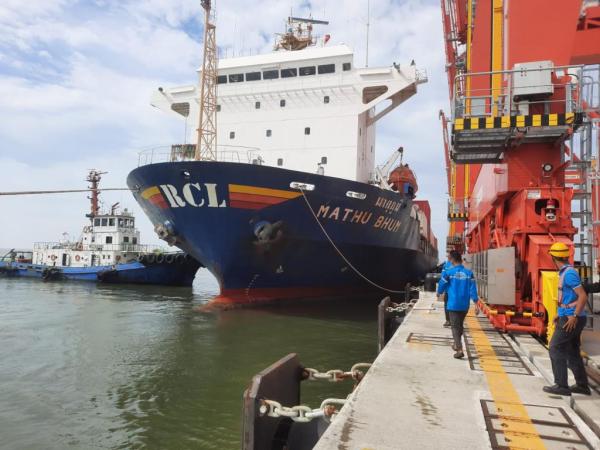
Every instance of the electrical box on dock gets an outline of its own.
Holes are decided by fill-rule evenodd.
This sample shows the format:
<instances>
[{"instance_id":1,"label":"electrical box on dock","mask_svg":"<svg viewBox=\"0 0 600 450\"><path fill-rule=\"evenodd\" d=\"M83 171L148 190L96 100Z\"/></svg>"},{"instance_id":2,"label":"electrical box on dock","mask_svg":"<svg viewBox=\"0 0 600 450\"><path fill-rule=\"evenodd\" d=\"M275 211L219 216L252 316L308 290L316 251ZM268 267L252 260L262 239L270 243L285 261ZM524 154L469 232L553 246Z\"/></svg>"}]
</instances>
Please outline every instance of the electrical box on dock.
<instances>
[{"instance_id":1,"label":"electrical box on dock","mask_svg":"<svg viewBox=\"0 0 600 450\"><path fill-rule=\"evenodd\" d=\"M535 61L537 62L519 63L514 65L512 76L512 81L513 99L516 101L531 99L537 99L551 96L554 92L554 88L551 78L551 74L554 67L552 61Z\"/></svg>"},{"instance_id":2,"label":"electrical box on dock","mask_svg":"<svg viewBox=\"0 0 600 450\"><path fill-rule=\"evenodd\" d=\"M492 249L474 254L472 260L472 269L477 282L478 292L481 297L485 299L487 303L495 305L514 305L516 284L515 273L515 251L514 247L504 247L502 248Z\"/></svg>"}]
</instances>

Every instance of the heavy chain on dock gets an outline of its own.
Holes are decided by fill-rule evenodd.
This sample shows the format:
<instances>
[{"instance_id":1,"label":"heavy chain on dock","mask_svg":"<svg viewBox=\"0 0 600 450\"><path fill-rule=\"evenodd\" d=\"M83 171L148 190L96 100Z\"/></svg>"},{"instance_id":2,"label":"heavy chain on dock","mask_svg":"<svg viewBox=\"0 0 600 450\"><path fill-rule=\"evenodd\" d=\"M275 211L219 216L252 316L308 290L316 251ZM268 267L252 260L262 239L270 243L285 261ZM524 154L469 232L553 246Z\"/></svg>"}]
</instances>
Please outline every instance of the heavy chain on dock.
<instances>
[{"instance_id":1,"label":"heavy chain on dock","mask_svg":"<svg viewBox=\"0 0 600 450\"><path fill-rule=\"evenodd\" d=\"M358 363L353 365L349 371L344 371L337 369L329 370L325 372L321 372L313 368L303 368L305 379L310 380L326 380L330 382L338 382L346 379L351 378L358 382L363 378L366 371L371 367L371 363ZM364 371L360 369L365 369Z\"/></svg>"},{"instance_id":2,"label":"heavy chain on dock","mask_svg":"<svg viewBox=\"0 0 600 450\"><path fill-rule=\"evenodd\" d=\"M259 411L262 416L266 415L275 418L285 417L289 418L295 422L307 423L316 418L325 418L327 421L333 419L338 412L336 405L344 406L346 399L329 398L322 401L319 408L313 409L305 405L298 405L290 407L283 406L278 402L273 400L265 399L261 400L261 406Z\"/></svg>"}]
</instances>

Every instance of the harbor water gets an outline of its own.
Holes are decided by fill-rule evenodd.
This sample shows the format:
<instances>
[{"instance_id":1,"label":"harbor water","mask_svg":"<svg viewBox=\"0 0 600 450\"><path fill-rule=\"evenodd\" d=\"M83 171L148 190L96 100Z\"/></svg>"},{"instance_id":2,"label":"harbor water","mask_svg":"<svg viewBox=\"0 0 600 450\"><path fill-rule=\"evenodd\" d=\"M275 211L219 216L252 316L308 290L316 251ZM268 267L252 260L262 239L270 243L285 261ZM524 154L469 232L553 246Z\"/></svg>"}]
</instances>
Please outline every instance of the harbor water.
<instances>
[{"instance_id":1,"label":"harbor water","mask_svg":"<svg viewBox=\"0 0 600 450\"><path fill-rule=\"evenodd\" d=\"M323 370L336 368L347 370L356 362L371 361L376 353L376 307L372 304L335 302L298 304L279 307L202 313L197 310L217 292L216 281L204 270L200 270L192 288L104 285L80 282L42 282L35 280L0 278L0 449L7 449L236 449L240 448L242 393L253 375L288 353L297 352L304 365ZM345 396L350 392L352 381L340 383L303 382L303 402L316 408L324 398Z\"/></svg>"}]
</instances>

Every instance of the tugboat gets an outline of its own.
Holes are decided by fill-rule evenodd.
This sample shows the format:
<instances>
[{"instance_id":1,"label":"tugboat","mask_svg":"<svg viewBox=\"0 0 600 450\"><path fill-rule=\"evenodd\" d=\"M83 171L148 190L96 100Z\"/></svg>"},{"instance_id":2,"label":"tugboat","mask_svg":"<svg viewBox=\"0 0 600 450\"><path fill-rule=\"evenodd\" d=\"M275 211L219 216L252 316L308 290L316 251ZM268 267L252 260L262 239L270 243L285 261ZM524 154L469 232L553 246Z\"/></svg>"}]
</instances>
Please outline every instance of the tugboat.
<instances>
[{"instance_id":1,"label":"tugboat","mask_svg":"<svg viewBox=\"0 0 600 450\"><path fill-rule=\"evenodd\" d=\"M122 283L191 286L197 271L202 265L187 253L181 252L163 252L158 248L140 244L140 232L136 229L134 215L125 208L120 212L118 203L112 205L109 211L101 213L99 205L99 183L104 172L91 170L87 179L91 184L91 212L85 216L90 220L89 225L84 226L80 238L76 241L65 239L58 242L38 242L34 244L33 251L11 250L0 259L0 275L40 278L45 281L54 280L71 280L94 281L106 283Z\"/></svg>"}]
</instances>

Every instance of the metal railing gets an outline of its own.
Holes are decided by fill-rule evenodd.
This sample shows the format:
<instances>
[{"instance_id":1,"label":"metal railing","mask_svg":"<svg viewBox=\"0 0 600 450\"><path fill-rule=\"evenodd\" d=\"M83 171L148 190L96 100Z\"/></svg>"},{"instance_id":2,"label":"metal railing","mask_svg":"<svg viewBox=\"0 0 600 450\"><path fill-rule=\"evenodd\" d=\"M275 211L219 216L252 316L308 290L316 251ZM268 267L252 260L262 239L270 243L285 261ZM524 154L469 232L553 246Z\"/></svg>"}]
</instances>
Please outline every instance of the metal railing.
<instances>
[{"instance_id":1,"label":"metal railing","mask_svg":"<svg viewBox=\"0 0 600 450\"><path fill-rule=\"evenodd\" d=\"M583 84L582 65L567 66L524 68L500 71L492 71L462 74L456 76L454 84L452 118L487 117L493 117L519 115L527 115L532 107L537 108L536 114L561 113L573 113L582 111L581 96L583 86L590 90L597 89L592 79ZM525 78L529 73L533 79L535 72L550 72L544 77L551 79L549 83L515 85L516 77ZM500 77L500 86L496 88L491 87L493 77ZM472 88L480 80L487 88ZM519 94L523 88L532 90L531 94ZM467 85L471 85L468 96L465 91ZM569 80L563 79L565 75L569 75Z\"/></svg>"},{"instance_id":2,"label":"metal railing","mask_svg":"<svg viewBox=\"0 0 600 450\"><path fill-rule=\"evenodd\" d=\"M134 244L122 243L124 244L85 244L78 242L35 242L33 249L34 251L57 250L82 251L111 251L136 253L167 252L164 247L156 245Z\"/></svg>"},{"instance_id":3,"label":"metal railing","mask_svg":"<svg viewBox=\"0 0 600 450\"><path fill-rule=\"evenodd\" d=\"M448 199L448 217L453 215L455 216L460 215L464 215L468 214L469 208L468 202L468 198L464 198L460 199Z\"/></svg>"},{"instance_id":4,"label":"metal railing","mask_svg":"<svg viewBox=\"0 0 600 450\"><path fill-rule=\"evenodd\" d=\"M170 146L159 146L144 150L138 153L138 167L151 164L194 160L196 148L196 144L175 144ZM258 152L260 152L259 148L255 147L224 145L217 145L217 160L227 162L252 163L259 158Z\"/></svg>"}]
</instances>

